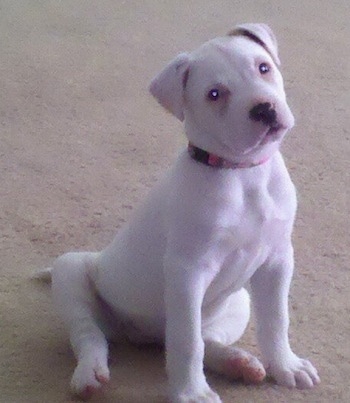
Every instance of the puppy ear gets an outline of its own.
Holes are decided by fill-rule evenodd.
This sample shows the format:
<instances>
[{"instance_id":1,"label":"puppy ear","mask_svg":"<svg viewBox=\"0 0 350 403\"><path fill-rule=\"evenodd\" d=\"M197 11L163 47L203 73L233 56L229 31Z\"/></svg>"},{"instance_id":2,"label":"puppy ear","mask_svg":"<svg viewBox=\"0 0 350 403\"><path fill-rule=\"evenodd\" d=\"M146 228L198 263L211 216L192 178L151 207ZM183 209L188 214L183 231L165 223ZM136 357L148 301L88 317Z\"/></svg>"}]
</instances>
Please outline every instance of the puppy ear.
<instances>
[{"instance_id":1,"label":"puppy ear","mask_svg":"<svg viewBox=\"0 0 350 403\"><path fill-rule=\"evenodd\" d=\"M186 53L181 53L162 70L151 82L149 89L151 93L158 101L161 105L175 116L182 122L184 119L184 93L189 71L189 55Z\"/></svg>"},{"instance_id":2,"label":"puppy ear","mask_svg":"<svg viewBox=\"0 0 350 403\"><path fill-rule=\"evenodd\" d=\"M267 24L257 23L248 23L239 25L233 30L228 34L231 36L242 35L254 41L264 47L266 51L270 54L275 63L279 66L280 62L278 54L278 46L276 38L271 28Z\"/></svg>"}]
</instances>

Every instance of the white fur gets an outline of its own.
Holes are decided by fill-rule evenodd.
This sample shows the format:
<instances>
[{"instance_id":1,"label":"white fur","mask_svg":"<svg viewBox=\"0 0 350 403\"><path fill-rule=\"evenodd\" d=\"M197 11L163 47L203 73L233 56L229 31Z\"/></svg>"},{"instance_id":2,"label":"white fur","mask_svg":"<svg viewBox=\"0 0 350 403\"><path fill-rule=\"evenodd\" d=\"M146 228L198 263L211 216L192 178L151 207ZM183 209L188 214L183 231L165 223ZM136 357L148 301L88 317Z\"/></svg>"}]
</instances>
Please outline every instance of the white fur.
<instances>
[{"instance_id":1,"label":"white fur","mask_svg":"<svg viewBox=\"0 0 350 403\"><path fill-rule=\"evenodd\" d=\"M243 286L250 279L257 320L258 339L265 367L278 383L291 387L308 388L319 382L317 372L309 362L298 357L291 350L288 338L288 293L293 270L293 252L291 236L296 206L296 196L294 188L278 148L287 130L293 126L294 120L286 101L281 75L271 55L278 59L275 39L269 27L258 24L240 25L263 39L270 52L248 38L237 35L213 39L192 52L179 55L152 81L150 90L162 105L184 122L187 138L197 146L235 162L252 163L268 157L268 162L253 168L239 169L216 169L194 161L185 150L162 181L158 184L127 226L117 234L112 243L100 253L69 253L55 260L52 273L54 301L69 329L71 341L78 363L72 381L73 391L85 395L109 380L106 338L123 333L138 342L165 341L166 347L170 397L172 402L220 402L219 396L208 387L203 370L203 362L216 371L228 356L245 355L231 346L244 333L249 317L249 296ZM281 128L277 133L268 136L266 124L249 119L249 112L254 105L268 101L275 108ZM207 92L212 88L219 88L224 98L214 102L207 99ZM267 62L272 70L263 76L259 71L259 64ZM262 365L253 357L254 365Z\"/></svg>"}]
</instances>

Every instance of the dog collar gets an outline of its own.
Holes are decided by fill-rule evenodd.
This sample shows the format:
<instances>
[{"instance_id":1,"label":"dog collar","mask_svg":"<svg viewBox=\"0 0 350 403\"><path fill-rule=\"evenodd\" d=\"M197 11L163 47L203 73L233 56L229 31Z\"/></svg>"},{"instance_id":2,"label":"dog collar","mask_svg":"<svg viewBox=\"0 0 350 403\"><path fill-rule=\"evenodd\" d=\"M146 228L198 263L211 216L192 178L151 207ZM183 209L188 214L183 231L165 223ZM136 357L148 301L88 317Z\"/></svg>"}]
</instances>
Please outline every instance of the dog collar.
<instances>
[{"instance_id":1,"label":"dog collar","mask_svg":"<svg viewBox=\"0 0 350 403\"><path fill-rule=\"evenodd\" d=\"M255 163L247 162L248 163L242 162L233 162L201 149L197 147L190 142L188 145L188 151L192 159L199 162L211 167L229 169L251 168L265 163L269 158L263 159Z\"/></svg>"}]
</instances>

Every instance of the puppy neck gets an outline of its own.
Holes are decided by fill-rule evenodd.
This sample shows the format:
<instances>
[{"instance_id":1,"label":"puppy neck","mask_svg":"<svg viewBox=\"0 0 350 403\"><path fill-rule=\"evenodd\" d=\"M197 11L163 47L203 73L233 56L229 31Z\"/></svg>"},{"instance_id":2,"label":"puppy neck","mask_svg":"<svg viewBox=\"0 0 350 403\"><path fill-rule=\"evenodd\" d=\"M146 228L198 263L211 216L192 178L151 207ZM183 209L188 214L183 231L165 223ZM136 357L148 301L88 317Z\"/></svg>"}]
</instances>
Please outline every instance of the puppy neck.
<instances>
[{"instance_id":1,"label":"puppy neck","mask_svg":"<svg viewBox=\"0 0 350 403\"><path fill-rule=\"evenodd\" d=\"M263 164L269 160L269 157L260 160L256 162L234 162L221 157L212 153L210 153L200 148L189 142L188 147L188 151L192 159L196 161L204 164L211 167L222 169L238 169L251 168Z\"/></svg>"}]
</instances>

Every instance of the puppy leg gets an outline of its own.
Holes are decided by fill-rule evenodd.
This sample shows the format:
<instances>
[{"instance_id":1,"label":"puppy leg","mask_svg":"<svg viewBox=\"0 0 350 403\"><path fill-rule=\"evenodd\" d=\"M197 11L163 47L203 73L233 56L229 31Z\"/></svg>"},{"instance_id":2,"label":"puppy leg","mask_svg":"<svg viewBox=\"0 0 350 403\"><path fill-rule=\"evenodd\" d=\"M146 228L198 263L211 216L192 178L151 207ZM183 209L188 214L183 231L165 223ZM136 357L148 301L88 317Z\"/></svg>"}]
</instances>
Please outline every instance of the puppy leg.
<instances>
[{"instance_id":1,"label":"puppy leg","mask_svg":"<svg viewBox=\"0 0 350 403\"><path fill-rule=\"evenodd\" d=\"M108 382L110 377L107 363L108 353L108 348L106 339L96 322L99 312L99 307L94 290L88 275L88 270L94 263L96 254L90 253L69 253L58 258L54 265L52 276L52 282L53 298L58 310L69 329L71 344L77 360L77 366L72 377L71 386L73 392L84 398L87 398L104 384Z\"/></svg>"},{"instance_id":2,"label":"puppy leg","mask_svg":"<svg viewBox=\"0 0 350 403\"><path fill-rule=\"evenodd\" d=\"M262 267L255 273L251 280L252 292L257 320L257 331L258 339L263 357L263 361L268 373L275 378L278 384L290 387L297 387L301 389L313 387L320 382L317 371L309 361L298 357L292 350L289 343L288 332L289 323L288 306L288 294L294 266L292 246L288 246L285 250L281 250L274 256Z\"/></svg>"},{"instance_id":3,"label":"puppy leg","mask_svg":"<svg viewBox=\"0 0 350 403\"><path fill-rule=\"evenodd\" d=\"M206 381L203 369L204 351L204 344L201 331L201 308L204 294L215 273L210 273L190 265L184 266L174 258L168 260L165 265L165 273L166 287L165 291L166 313L166 342L167 368L170 390L170 402L175 403L189 403L193 402L204 403L220 403L221 401L218 395L212 391Z\"/></svg>"},{"instance_id":4,"label":"puppy leg","mask_svg":"<svg viewBox=\"0 0 350 403\"><path fill-rule=\"evenodd\" d=\"M203 335L205 342L205 358L204 362L206 367L233 380L243 379L245 383L259 383L264 379L266 374L263 366L257 358L244 350L232 346L243 334L249 321L250 311L249 293L244 289L241 290L231 295L225 302L217 314L215 314L214 320L210 320L203 327Z\"/></svg>"}]
</instances>

